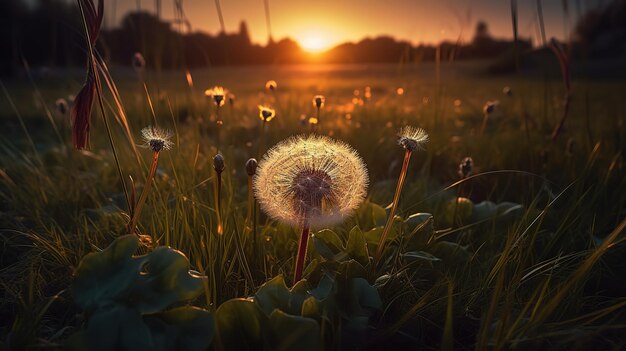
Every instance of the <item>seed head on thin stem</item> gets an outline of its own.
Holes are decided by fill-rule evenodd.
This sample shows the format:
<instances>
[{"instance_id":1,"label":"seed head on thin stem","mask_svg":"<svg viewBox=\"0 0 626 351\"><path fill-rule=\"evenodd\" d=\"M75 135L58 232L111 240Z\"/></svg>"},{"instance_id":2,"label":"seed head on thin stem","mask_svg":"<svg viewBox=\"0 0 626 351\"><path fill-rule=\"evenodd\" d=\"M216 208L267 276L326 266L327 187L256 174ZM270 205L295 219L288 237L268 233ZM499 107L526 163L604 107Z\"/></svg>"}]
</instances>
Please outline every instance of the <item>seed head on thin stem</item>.
<instances>
[{"instance_id":1,"label":"seed head on thin stem","mask_svg":"<svg viewBox=\"0 0 626 351\"><path fill-rule=\"evenodd\" d=\"M143 146L151 149L155 152L159 152L163 150L169 150L174 145L171 141L172 134L170 131L158 128L153 126L149 126L141 130L142 137L145 143Z\"/></svg>"},{"instance_id":2,"label":"seed head on thin stem","mask_svg":"<svg viewBox=\"0 0 626 351\"><path fill-rule=\"evenodd\" d=\"M268 122L273 119L276 115L276 114L275 110L269 107L262 105L258 105L259 111L259 117L262 121L267 122Z\"/></svg>"},{"instance_id":3,"label":"seed head on thin stem","mask_svg":"<svg viewBox=\"0 0 626 351\"><path fill-rule=\"evenodd\" d=\"M410 126L406 126L401 129L398 135L398 144L405 148L407 150L411 152L419 149L423 149L424 145L429 141L428 134L423 129Z\"/></svg>"}]
</instances>

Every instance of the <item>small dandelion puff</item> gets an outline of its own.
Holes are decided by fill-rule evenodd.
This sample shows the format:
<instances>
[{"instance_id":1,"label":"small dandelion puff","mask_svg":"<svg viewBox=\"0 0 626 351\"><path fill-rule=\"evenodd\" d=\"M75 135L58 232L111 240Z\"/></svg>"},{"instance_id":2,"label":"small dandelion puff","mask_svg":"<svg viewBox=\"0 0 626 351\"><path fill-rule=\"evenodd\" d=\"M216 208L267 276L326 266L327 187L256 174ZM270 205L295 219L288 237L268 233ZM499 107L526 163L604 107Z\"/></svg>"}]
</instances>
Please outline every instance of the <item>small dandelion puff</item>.
<instances>
[{"instance_id":1,"label":"small dandelion puff","mask_svg":"<svg viewBox=\"0 0 626 351\"><path fill-rule=\"evenodd\" d=\"M468 177L473 174L474 167L474 163L472 158L470 157L464 157L458 167L458 175L463 179Z\"/></svg>"},{"instance_id":2,"label":"small dandelion puff","mask_svg":"<svg viewBox=\"0 0 626 351\"><path fill-rule=\"evenodd\" d=\"M318 119L315 117L310 117L308 120L309 125L313 126L318 124Z\"/></svg>"},{"instance_id":3,"label":"small dandelion puff","mask_svg":"<svg viewBox=\"0 0 626 351\"><path fill-rule=\"evenodd\" d=\"M227 93L228 93L226 89L220 86L216 86L212 88L205 90L205 96L212 98L217 106L223 106L225 102L225 97Z\"/></svg>"},{"instance_id":4,"label":"small dandelion puff","mask_svg":"<svg viewBox=\"0 0 626 351\"><path fill-rule=\"evenodd\" d=\"M258 105L259 111L259 117L262 121L267 122L268 122L274 118L276 114L275 110L269 107L261 105Z\"/></svg>"},{"instance_id":5,"label":"small dandelion puff","mask_svg":"<svg viewBox=\"0 0 626 351\"><path fill-rule=\"evenodd\" d=\"M463 102L459 99L455 99L453 102L454 107L461 107L462 103Z\"/></svg>"},{"instance_id":6,"label":"small dandelion puff","mask_svg":"<svg viewBox=\"0 0 626 351\"><path fill-rule=\"evenodd\" d=\"M345 217L351 215L365 197L368 183L368 177L365 165L359 155L347 144L322 136L311 135L293 137L282 142L270 149L259 164L254 182L254 190L261 207L269 216L279 221L296 226L315 227L327 226L341 222Z\"/></svg>"},{"instance_id":7,"label":"small dandelion puff","mask_svg":"<svg viewBox=\"0 0 626 351\"><path fill-rule=\"evenodd\" d=\"M132 57L131 62L132 66L136 71L140 71L144 69L146 64L145 60L142 54L138 52L136 52Z\"/></svg>"},{"instance_id":8,"label":"small dandelion puff","mask_svg":"<svg viewBox=\"0 0 626 351\"><path fill-rule=\"evenodd\" d=\"M268 80L265 85L265 88L268 90L272 91L276 90L277 86L277 82L273 80Z\"/></svg>"},{"instance_id":9,"label":"small dandelion puff","mask_svg":"<svg viewBox=\"0 0 626 351\"><path fill-rule=\"evenodd\" d=\"M313 100L313 104L317 109L321 109L324 105L325 101L325 97L322 95L316 95Z\"/></svg>"},{"instance_id":10,"label":"small dandelion puff","mask_svg":"<svg viewBox=\"0 0 626 351\"><path fill-rule=\"evenodd\" d=\"M512 96L512 90L509 86L505 86L503 89L503 93L508 96Z\"/></svg>"},{"instance_id":11,"label":"small dandelion puff","mask_svg":"<svg viewBox=\"0 0 626 351\"><path fill-rule=\"evenodd\" d=\"M483 112L487 114L490 114L494 112L499 104L499 101L497 100L493 101L487 101L483 107Z\"/></svg>"},{"instance_id":12,"label":"small dandelion puff","mask_svg":"<svg viewBox=\"0 0 626 351\"><path fill-rule=\"evenodd\" d=\"M423 149L424 145L429 141L428 135L425 130L421 128L417 128L410 126L404 126L398 134L398 144L405 148L407 150L412 152L418 149Z\"/></svg>"},{"instance_id":13,"label":"small dandelion puff","mask_svg":"<svg viewBox=\"0 0 626 351\"><path fill-rule=\"evenodd\" d=\"M172 134L170 131L151 126L145 128L141 130L142 137L145 142L144 146L150 148L155 152L159 152L162 150L168 150L172 148L173 144L171 141Z\"/></svg>"},{"instance_id":14,"label":"small dandelion puff","mask_svg":"<svg viewBox=\"0 0 626 351\"><path fill-rule=\"evenodd\" d=\"M400 87L396 89L396 94L400 96L404 94L404 89L401 87Z\"/></svg>"},{"instance_id":15,"label":"small dandelion puff","mask_svg":"<svg viewBox=\"0 0 626 351\"><path fill-rule=\"evenodd\" d=\"M62 98L56 100L55 105L56 111L61 115L65 115L67 114L69 110L69 106L66 100Z\"/></svg>"}]
</instances>

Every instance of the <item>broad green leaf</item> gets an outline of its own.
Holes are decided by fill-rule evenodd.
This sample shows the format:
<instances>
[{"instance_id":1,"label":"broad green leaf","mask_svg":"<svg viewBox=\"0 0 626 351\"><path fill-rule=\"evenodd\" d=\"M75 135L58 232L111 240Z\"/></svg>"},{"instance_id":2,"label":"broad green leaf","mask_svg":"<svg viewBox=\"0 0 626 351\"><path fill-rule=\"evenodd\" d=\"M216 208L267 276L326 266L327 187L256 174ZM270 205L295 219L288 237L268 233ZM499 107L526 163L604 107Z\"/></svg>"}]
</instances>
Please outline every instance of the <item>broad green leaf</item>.
<instances>
[{"instance_id":1,"label":"broad green leaf","mask_svg":"<svg viewBox=\"0 0 626 351\"><path fill-rule=\"evenodd\" d=\"M195 298L202 293L202 277L190 271L190 264L186 256L179 251L166 247L159 247L146 256L147 260L145 270L142 274L138 275L136 284L132 287L131 298L136 301L136 307L140 309L143 313L154 313L160 311L176 302L188 300Z\"/></svg>"},{"instance_id":2,"label":"broad green leaf","mask_svg":"<svg viewBox=\"0 0 626 351\"><path fill-rule=\"evenodd\" d=\"M361 265L366 266L369 262L369 257L367 245L364 234L363 233L358 226L355 226L349 233L346 249L349 256L361 264Z\"/></svg>"},{"instance_id":3,"label":"broad green leaf","mask_svg":"<svg viewBox=\"0 0 626 351\"><path fill-rule=\"evenodd\" d=\"M195 307L189 306L183 306L166 311L161 313L150 315L144 318L147 324L149 325L154 343L158 350L181 350L200 351L207 350L213 340L215 329L215 324L213 316L209 311Z\"/></svg>"},{"instance_id":4,"label":"broad green leaf","mask_svg":"<svg viewBox=\"0 0 626 351\"><path fill-rule=\"evenodd\" d=\"M139 245L137 235L126 235L118 238L108 247L102 251L88 254L82 259L77 269L75 278L71 288L74 300L78 306L87 311L94 310L99 306L111 301L125 298L127 292L138 277L143 259L131 257Z\"/></svg>"},{"instance_id":5,"label":"broad green leaf","mask_svg":"<svg viewBox=\"0 0 626 351\"><path fill-rule=\"evenodd\" d=\"M346 256L341 240L337 234L330 230L326 229L318 232L313 235L313 241L315 248L319 254L327 260L331 260L338 261L342 259Z\"/></svg>"},{"instance_id":6,"label":"broad green leaf","mask_svg":"<svg viewBox=\"0 0 626 351\"><path fill-rule=\"evenodd\" d=\"M279 275L261 286L254 296L254 300L265 314L269 316L275 309L279 309L287 313L296 315L300 314L303 301L308 297L308 284L306 280L302 280L295 285L291 290L287 288L283 276Z\"/></svg>"},{"instance_id":7,"label":"broad green leaf","mask_svg":"<svg viewBox=\"0 0 626 351\"><path fill-rule=\"evenodd\" d=\"M268 319L259 308L257 304L250 300L246 299L232 299L223 303L217 310L215 314L215 319L218 345L217 349L232 350L258 350L263 348L263 329L266 324Z\"/></svg>"},{"instance_id":8,"label":"broad green leaf","mask_svg":"<svg viewBox=\"0 0 626 351\"><path fill-rule=\"evenodd\" d=\"M272 350L278 350L287 351L291 350L298 351L316 351L322 349L322 343L319 326L318 322L311 318L291 315L277 309L273 311L269 318L269 327L272 335L270 343Z\"/></svg>"}]
</instances>

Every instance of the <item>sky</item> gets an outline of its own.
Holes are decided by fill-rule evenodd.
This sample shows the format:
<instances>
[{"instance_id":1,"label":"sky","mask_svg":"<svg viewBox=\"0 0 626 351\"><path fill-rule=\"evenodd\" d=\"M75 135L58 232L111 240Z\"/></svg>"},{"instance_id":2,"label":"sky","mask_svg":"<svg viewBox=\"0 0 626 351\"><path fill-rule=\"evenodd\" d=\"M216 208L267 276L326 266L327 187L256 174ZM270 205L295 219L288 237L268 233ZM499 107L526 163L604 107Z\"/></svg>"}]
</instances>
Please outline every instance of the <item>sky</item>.
<instances>
[{"instance_id":1,"label":"sky","mask_svg":"<svg viewBox=\"0 0 626 351\"><path fill-rule=\"evenodd\" d=\"M274 40L289 37L299 42L301 46L312 51L319 51L347 41L355 42L367 37L386 35L409 41L414 44L425 43L435 43L445 40L456 41L460 34L465 41L471 40L476 22L482 20L488 23L491 34L496 37L512 37L510 0L268 0L272 33ZM222 10L226 32L237 32L240 21L246 21L253 43L266 44L268 36L263 0L218 0ZM202 31L214 34L219 32L220 24L216 9L216 0L180 0L193 31ZM547 39L553 37L564 39L567 28L563 8L564 0L542 0ZM105 20L107 26L116 25L127 11L140 9L154 12L156 0L107 0ZM537 42L538 38L536 0L518 0L519 22L518 28L521 36ZM569 5L570 28L574 25L580 9L585 10L606 2L601 0L565 0ZM170 20L174 18L174 0L161 0L162 18Z\"/></svg>"}]
</instances>

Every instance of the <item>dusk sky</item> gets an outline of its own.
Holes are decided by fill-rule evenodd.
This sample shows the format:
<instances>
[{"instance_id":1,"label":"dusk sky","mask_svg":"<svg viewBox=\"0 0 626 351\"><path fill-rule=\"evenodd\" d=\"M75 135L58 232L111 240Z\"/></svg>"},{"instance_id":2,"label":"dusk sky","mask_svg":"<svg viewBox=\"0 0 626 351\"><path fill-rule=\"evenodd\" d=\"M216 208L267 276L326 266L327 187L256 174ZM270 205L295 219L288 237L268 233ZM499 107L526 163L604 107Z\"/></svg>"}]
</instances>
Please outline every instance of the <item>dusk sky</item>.
<instances>
[{"instance_id":1,"label":"dusk sky","mask_svg":"<svg viewBox=\"0 0 626 351\"><path fill-rule=\"evenodd\" d=\"M313 51L325 49L336 44L384 34L407 40L415 44L438 42L444 39L456 40L462 31L465 40L470 40L477 20L484 20L489 24L490 32L497 37L512 37L510 0L396 0L388 1L358 0L319 0L313 1L269 0L271 23L274 39L289 37L295 39L304 47ZM240 21L246 20L252 39L255 43L266 44L267 38L263 0L220 0L227 32L237 31ZM217 33L220 27L214 0L182 0L184 10L194 30ZM543 6L547 37L564 38L565 28L563 0L543 0ZM538 35L536 1L518 0L520 35L535 41ZM106 2L109 26L119 21L127 11L137 9L138 3L143 10L155 11L155 0L111 0ZM602 0L568 0L571 27L579 13L579 9L585 10L600 5ZM173 19L174 0L162 0L162 16L166 19Z\"/></svg>"}]
</instances>

